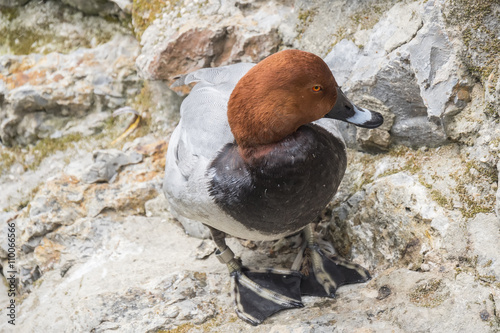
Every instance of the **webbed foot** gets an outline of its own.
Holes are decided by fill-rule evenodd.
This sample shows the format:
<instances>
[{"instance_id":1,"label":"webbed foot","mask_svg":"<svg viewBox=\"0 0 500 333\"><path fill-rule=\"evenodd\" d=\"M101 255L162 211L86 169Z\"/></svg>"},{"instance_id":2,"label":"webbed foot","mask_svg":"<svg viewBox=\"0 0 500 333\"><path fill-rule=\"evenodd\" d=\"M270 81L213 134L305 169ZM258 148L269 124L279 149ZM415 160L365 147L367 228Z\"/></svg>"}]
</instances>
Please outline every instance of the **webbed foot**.
<instances>
[{"instance_id":1,"label":"webbed foot","mask_svg":"<svg viewBox=\"0 0 500 333\"><path fill-rule=\"evenodd\" d=\"M269 269L265 270L250 270L242 265L239 259L235 257L233 252L226 244L224 240L224 234L216 229L211 228L212 236L218 248L216 255L220 262L227 265L232 281L234 301L236 308L236 312L239 317L253 325L258 325L267 318L277 312L286 309L302 307L300 286L301 282L301 275L298 271Z\"/></svg>"},{"instance_id":2,"label":"webbed foot","mask_svg":"<svg viewBox=\"0 0 500 333\"><path fill-rule=\"evenodd\" d=\"M359 265L347 261L333 255L328 249L322 250L318 242L314 241L312 226L308 225L304 230L306 242L303 248L303 253L301 259L301 272L303 276L301 283L301 291L302 295L318 296L325 297L335 297L336 290L342 285L366 282L371 279L369 272Z\"/></svg>"},{"instance_id":3,"label":"webbed foot","mask_svg":"<svg viewBox=\"0 0 500 333\"><path fill-rule=\"evenodd\" d=\"M249 270L243 267L239 270L231 273L234 288L233 290L235 301L237 316L253 325L258 325L267 318L277 312L286 309L302 307L300 286L301 282L301 275L297 272L286 270L277 270L271 269L259 271Z\"/></svg>"}]
</instances>

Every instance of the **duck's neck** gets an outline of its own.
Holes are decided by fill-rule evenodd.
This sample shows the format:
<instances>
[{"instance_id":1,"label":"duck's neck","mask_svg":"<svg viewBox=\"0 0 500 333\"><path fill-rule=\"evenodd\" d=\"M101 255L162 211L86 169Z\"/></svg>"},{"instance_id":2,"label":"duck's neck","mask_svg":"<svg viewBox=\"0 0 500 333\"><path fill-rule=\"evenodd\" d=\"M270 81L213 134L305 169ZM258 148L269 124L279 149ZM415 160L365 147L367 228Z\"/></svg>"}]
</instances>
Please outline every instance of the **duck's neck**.
<instances>
[{"instance_id":1,"label":"duck's neck","mask_svg":"<svg viewBox=\"0 0 500 333\"><path fill-rule=\"evenodd\" d=\"M242 159L249 165L255 165L271 152L278 143L274 143L272 144L261 145L250 147L244 147L238 146L238 152Z\"/></svg>"},{"instance_id":2,"label":"duck's neck","mask_svg":"<svg viewBox=\"0 0 500 333\"><path fill-rule=\"evenodd\" d=\"M294 154L296 149L302 149L306 143L305 141L310 141L310 135L305 134L315 130L313 125L305 125L300 127L294 132L275 142L249 146L241 145L237 144L237 152L246 164L251 167L261 167L270 163L269 159L272 154L273 158L281 161L290 158L289 154Z\"/></svg>"}]
</instances>

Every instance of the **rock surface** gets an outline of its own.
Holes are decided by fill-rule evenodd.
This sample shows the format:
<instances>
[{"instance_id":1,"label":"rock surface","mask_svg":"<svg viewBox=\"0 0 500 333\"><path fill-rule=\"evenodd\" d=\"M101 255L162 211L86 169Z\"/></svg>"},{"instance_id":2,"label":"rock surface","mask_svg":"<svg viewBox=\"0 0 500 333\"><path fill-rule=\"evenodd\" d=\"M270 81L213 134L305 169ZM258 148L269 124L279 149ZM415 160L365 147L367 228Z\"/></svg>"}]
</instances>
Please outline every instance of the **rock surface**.
<instances>
[{"instance_id":1,"label":"rock surface","mask_svg":"<svg viewBox=\"0 0 500 333\"><path fill-rule=\"evenodd\" d=\"M25 4L31 0L1 0L0 3L0 7L12 7L21 6Z\"/></svg>"},{"instance_id":2,"label":"rock surface","mask_svg":"<svg viewBox=\"0 0 500 333\"><path fill-rule=\"evenodd\" d=\"M401 1L391 0L354 2L345 0L225 1L67 0L63 1L0 1L0 147L0 264L3 277L9 277L7 223L16 224L17 315L15 328L19 331L222 332L500 332L500 191L498 184L500 161L500 111L499 2L458 0ZM179 118L178 110L185 90L174 92L167 88L175 76L198 68L259 60L279 49L298 48L324 56L346 94L357 104L384 113L385 125L375 130L357 129L345 124L342 129L349 146L349 166L338 193L320 218L318 230L342 256L370 269L373 279L366 284L340 287L336 299L303 297L305 308L281 312L254 328L239 320L234 313L228 273L213 255L215 246L198 224L171 216L161 189L169 137ZM248 267L290 267L297 252L297 237L259 244L229 237L230 246ZM11 332L5 305L10 301L5 284L0 284L0 331ZM139 116L126 114L113 118L111 111L126 106L138 111Z\"/></svg>"},{"instance_id":3,"label":"rock surface","mask_svg":"<svg viewBox=\"0 0 500 333\"><path fill-rule=\"evenodd\" d=\"M92 49L81 49L67 55L53 53L43 56L38 54L23 56L4 56L0 58L0 78L4 84L0 92L2 112L0 116L0 139L6 144L12 145L15 141L20 144L35 143L38 139L72 132L71 121L79 117L83 118L87 113L104 111L117 108L125 103L129 94L137 93L138 83L133 61L138 50L136 41L130 37L123 36Z\"/></svg>"},{"instance_id":4,"label":"rock surface","mask_svg":"<svg viewBox=\"0 0 500 333\"><path fill-rule=\"evenodd\" d=\"M101 0L83 0L85 1L79 0L60 0L65 4L72 6L86 14L95 15L119 15L121 12L121 7L115 1Z\"/></svg>"},{"instance_id":5,"label":"rock surface","mask_svg":"<svg viewBox=\"0 0 500 333\"><path fill-rule=\"evenodd\" d=\"M137 61L138 67L146 78L155 80L160 79L173 83L175 76L186 73L205 67L216 67L238 62L256 62L277 51L281 41L277 29L281 20L280 16L285 15L290 11L289 7L273 2L240 3L235 6L230 3L209 0L205 2L199 1L180 1L175 3L170 3L159 11L153 23L147 27L141 37L142 52Z\"/></svg>"},{"instance_id":6,"label":"rock surface","mask_svg":"<svg viewBox=\"0 0 500 333\"><path fill-rule=\"evenodd\" d=\"M21 9L16 9L11 13L0 13L0 24L7 33L2 37L6 42L0 50L0 138L5 145L21 144L23 145L36 143L39 139L48 137L55 138L70 134L90 135L100 131L104 122L109 116L109 111L124 105L127 100L136 94L141 84L136 72L134 61L139 51L139 43L119 24L112 25L103 19L92 17L83 17L81 13L52 1L39 6L34 1ZM68 20L76 21L75 25L67 24ZM90 121L82 127L79 123Z\"/></svg>"}]
</instances>

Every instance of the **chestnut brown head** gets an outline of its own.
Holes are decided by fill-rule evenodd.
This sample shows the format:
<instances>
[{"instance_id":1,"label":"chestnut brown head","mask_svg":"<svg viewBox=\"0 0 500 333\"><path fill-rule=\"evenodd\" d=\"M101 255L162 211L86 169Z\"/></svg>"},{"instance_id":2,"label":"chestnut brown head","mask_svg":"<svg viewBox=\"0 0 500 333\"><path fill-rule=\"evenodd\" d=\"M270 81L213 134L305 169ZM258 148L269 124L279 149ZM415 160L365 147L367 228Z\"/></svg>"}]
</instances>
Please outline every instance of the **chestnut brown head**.
<instances>
[{"instance_id":1,"label":"chestnut brown head","mask_svg":"<svg viewBox=\"0 0 500 333\"><path fill-rule=\"evenodd\" d=\"M300 126L324 117L334 107L337 97L337 84L329 68L321 58L311 53L297 50L285 50L270 56L256 65L244 76L239 81L231 94L228 105L228 121L237 144L242 148L250 148L274 143L283 139L297 130Z\"/></svg>"}]
</instances>

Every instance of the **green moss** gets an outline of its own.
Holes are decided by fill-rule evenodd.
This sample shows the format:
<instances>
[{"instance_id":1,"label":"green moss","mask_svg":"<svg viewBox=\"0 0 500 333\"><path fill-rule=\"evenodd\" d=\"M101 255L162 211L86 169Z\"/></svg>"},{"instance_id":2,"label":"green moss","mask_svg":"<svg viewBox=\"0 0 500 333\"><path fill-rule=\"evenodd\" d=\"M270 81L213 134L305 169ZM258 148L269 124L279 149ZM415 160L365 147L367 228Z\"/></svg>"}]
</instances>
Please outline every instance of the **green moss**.
<instances>
[{"instance_id":1,"label":"green moss","mask_svg":"<svg viewBox=\"0 0 500 333\"><path fill-rule=\"evenodd\" d=\"M34 281L32 285L35 287L40 287L42 284L44 280L42 279L44 278L41 278L39 279L35 281Z\"/></svg>"},{"instance_id":2,"label":"green moss","mask_svg":"<svg viewBox=\"0 0 500 333\"><path fill-rule=\"evenodd\" d=\"M466 47L462 55L462 59L470 73L479 79L484 82L491 73L497 68L500 61L498 54L500 54L500 40L497 36L498 30L490 27L496 27L495 20L499 20L495 17L495 8L498 4L498 0L480 0L476 1L460 0L450 0L448 6L449 11L445 17L449 24L459 27L462 35L462 39Z\"/></svg>"},{"instance_id":3,"label":"green moss","mask_svg":"<svg viewBox=\"0 0 500 333\"><path fill-rule=\"evenodd\" d=\"M388 170L381 174L380 177L384 177L392 175L398 173L403 172L407 172L411 174L416 174L420 172L421 171L421 167L413 158L409 160L408 160L404 166Z\"/></svg>"},{"instance_id":4,"label":"green moss","mask_svg":"<svg viewBox=\"0 0 500 333\"><path fill-rule=\"evenodd\" d=\"M410 301L416 305L421 307L432 308L436 307L443 303L445 299L445 295L444 295L438 291L442 288L442 280L433 279L422 285L415 287L409 295Z\"/></svg>"},{"instance_id":5,"label":"green moss","mask_svg":"<svg viewBox=\"0 0 500 333\"><path fill-rule=\"evenodd\" d=\"M432 190L431 193L431 197L433 201L434 201L441 206L445 208L451 209L453 206L449 200L440 192L436 190Z\"/></svg>"},{"instance_id":6,"label":"green moss","mask_svg":"<svg viewBox=\"0 0 500 333\"><path fill-rule=\"evenodd\" d=\"M2 176L3 172L7 171L18 159L17 158L18 154L13 150L15 149L10 149L4 148L2 152L0 154L0 176Z\"/></svg>"},{"instance_id":7,"label":"green moss","mask_svg":"<svg viewBox=\"0 0 500 333\"><path fill-rule=\"evenodd\" d=\"M469 218L474 218L477 214L482 213L490 213L494 212L494 197L492 196L485 197L484 199L479 202L473 199L468 192L463 183L457 186L456 190L462 202L463 206L460 210L463 216ZM485 201L490 201L486 203Z\"/></svg>"},{"instance_id":8,"label":"green moss","mask_svg":"<svg viewBox=\"0 0 500 333\"><path fill-rule=\"evenodd\" d=\"M17 18L20 14L19 7L14 7L10 8L2 7L1 9L1 13L5 18L7 21L11 21Z\"/></svg>"},{"instance_id":9,"label":"green moss","mask_svg":"<svg viewBox=\"0 0 500 333\"><path fill-rule=\"evenodd\" d=\"M154 107L152 104L153 97L153 93L152 89L147 81L145 81L141 90L137 96L136 96L132 102L132 107L136 109L140 113L151 111Z\"/></svg>"},{"instance_id":10,"label":"green moss","mask_svg":"<svg viewBox=\"0 0 500 333\"><path fill-rule=\"evenodd\" d=\"M419 181L422 185L428 189L432 189L432 185L428 183L425 181L423 176L421 175L418 176Z\"/></svg>"},{"instance_id":11,"label":"green moss","mask_svg":"<svg viewBox=\"0 0 500 333\"><path fill-rule=\"evenodd\" d=\"M500 110L497 110L497 109L494 103L490 102L488 102L485 107L485 112L488 116L493 117L498 117L499 115Z\"/></svg>"},{"instance_id":12,"label":"green moss","mask_svg":"<svg viewBox=\"0 0 500 333\"><path fill-rule=\"evenodd\" d=\"M188 322L180 325L175 328L168 330L161 329L156 331L156 333L186 333L191 331L194 329L204 332L212 331L221 325L221 322L220 317L215 317L210 319L206 322L200 325L196 325ZM231 322L231 319L228 321ZM221 310L218 311L221 312Z\"/></svg>"},{"instance_id":13,"label":"green moss","mask_svg":"<svg viewBox=\"0 0 500 333\"><path fill-rule=\"evenodd\" d=\"M478 275L477 279L483 282L485 282L489 284L496 282L496 277L493 275Z\"/></svg>"},{"instance_id":14,"label":"green moss","mask_svg":"<svg viewBox=\"0 0 500 333\"><path fill-rule=\"evenodd\" d=\"M486 262L488 263L486 263L482 266L483 268L490 267L492 265L493 261L491 259Z\"/></svg>"},{"instance_id":15,"label":"green moss","mask_svg":"<svg viewBox=\"0 0 500 333\"><path fill-rule=\"evenodd\" d=\"M314 10L308 10L300 9L299 11L298 18L301 22L303 24L309 24L312 22L313 18L316 14L316 11Z\"/></svg>"},{"instance_id":16,"label":"green moss","mask_svg":"<svg viewBox=\"0 0 500 333\"><path fill-rule=\"evenodd\" d=\"M24 27L19 27L19 28L10 30L4 33L0 34L0 44L7 46L12 54L19 55L26 55L31 53L35 53L37 43L38 44L45 44L55 38L52 34L41 34L37 31L32 30Z\"/></svg>"},{"instance_id":17,"label":"green moss","mask_svg":"<svg viewBox=\"0 0 500 333\"><path fill-rule=\"evenodd\" d=\"M463 207L459 208L464 217L471 218L475 217L478 213L490 213L494 212L494 207L496 200L495 194L491 192L490 184L498 182L498 173L496 169L484 166L472 161L465 162L465 170L451 174L457 183L455 190L459 197ZM467 187L471 184L476 184L476 187L483 183L488 185L480 187L481 195L477 196L472 195ZM470 171L473 169L477 170L474 174Z\"/></svg>"},{"instance_id":18,"label":"green moss","mask_svg":"<svg viewBox=\"0 0 500 333\"><path fill-rule=\"evenodd\" d=\"M490 184L498 182L498 171L494 168L489 168L485 166L479 165L478 163L471 161L470 161L466 163L467 171L470 174L471 169L473 168L477 170L480 173L482 177L486 178L488 180Z\"/></svg>"},{"instance_id":19,"label":"green moss","mask_svg":"<svg viewBox=\"0 0 500 333\"><path fill-rule=\"evenodd\" d=\"M500 331L500 314L497 309L496 302L493 294L491 293L490 292L489 299L492 303L493 313L493 317L492 326L495 326L496 328L495 332L496 332Z\"/></svg>"},{"instance_id":20,"label":"green moss","mask_svg":"<svg viewBox=\"0 0 500 333\"><path fill-rule=\"evenodd\" d=\"M347 30L345 27L341 26L342 27L338 27L337 31L332 35L335 37L336 43L340 42L342 39L346 38L347 34Z\"/></svg>"},{"instance_id":21,"label":"green moss","mask_svg":"<svg viewBox=\"0 0 500 333\"><path fill-rule=\"evenodd\" d=\"M397 157L402 157L404 156L411 151L412 151L412 149L406 146L400 145L396 146L394 146L390 149L388 153L390 156Z\"/></svg>"},{"instance_id":22,"label":"green moss","mask_svg":"<svg viewBox=\"0 0 500 333\"><path fill-rule=\"evenodd\" d=\"M314 18L317 13L317 9L299 9L298 16L299 23L297 24L296 25L296 30L298 33L298 37L296 38L300 39L307 28L312 22Z\"/></svg>"},{"instance_id":23,"label":"green moss","mask_svg":"<svg viewBox=\"0 0 500 333\"><path fill-rule=\"evenodd\" d=\"M105 120L102 128L101 131L91 138L93 138L97 141L105 140L107 138L110 143L112 139L112 138L118 135L119 129L116 128L116 119L111 116ZM109 142L104 142L107 143Z\"/></svg>"},{"instance_id":24,"label":"green moss","mask_svg":"<svg viewBox=\"0 0 500 333\"><path fill-rule=\"evenodd\" d=\"M79 48L89 48L96 42L100 44L107 42L119 31L126 33L130 31L130 24L126 20L119 20L113 17L82 16L79 11L67 5L52 2L39 5L31 4L25 5L30 8L26 17L19 17L19 9L1 9L0 14L0 21L2 29L0 36L0 53L19 55L24 55L32 53L38 53L47 54L53 52L68 53ZM72 20L81 20L83 30L71 34L71 38L68 38L68 31L60 29L64 23ZM30 20L34 18L33 6L38 6L40 13L36 18L36 25Z\"/></svg>"},{"instance_id":25,"label":"green moss","mask_svg":"<svg viewBox=\"0 0 500 333\"><path fill-rule=\"evenodd\" d=\"M27 166L32 170L36 169L41 163L44 159L52 154L57 151L64 151L76 142L80 141L83 137L81 133L74 133L55 139L50 138L46 138L39 140L36 144L31 150L34 155L34 158L31 164Z\"/></svg>"},{"instance_id":26,"label":"green moss","mask_svg":"<svg viewBox=\"0 0 500 333\"><path fill-rule=\"evenodd\" d=\"M147 28L156 18L158 13L160 13L162 9L165 5L165 1L153 0L133 0L132 11L132 22L135 34L139 41L144 32Z\"/></svg>"},{"instance_id":27,"label":"green moss","mask_svg":"<svg viewBox=\"0 0 500 333\"><path fill-rule=\"evenodd\" d=\"M380 20L381 15L386 11L393 6L394 1L389 1L386 3L372 4L361 9L360 11L356 12L350 16L350 20L356 25L356 28L366 30L372 29L376 23Z\"/></svg>"}]
</instances>

